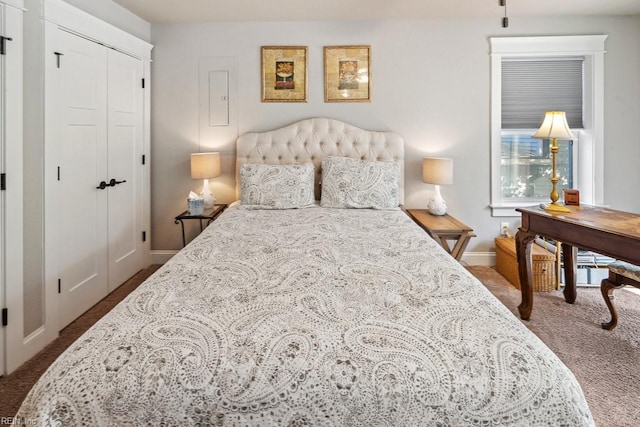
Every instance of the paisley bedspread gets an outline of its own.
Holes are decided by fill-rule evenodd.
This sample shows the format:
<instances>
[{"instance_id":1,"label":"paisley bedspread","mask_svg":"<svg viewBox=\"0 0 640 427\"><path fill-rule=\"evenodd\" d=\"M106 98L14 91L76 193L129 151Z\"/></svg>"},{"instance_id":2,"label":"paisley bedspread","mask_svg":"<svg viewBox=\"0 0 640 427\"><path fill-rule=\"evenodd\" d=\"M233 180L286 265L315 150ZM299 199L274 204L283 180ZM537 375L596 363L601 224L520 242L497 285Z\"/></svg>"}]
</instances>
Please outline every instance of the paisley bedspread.
<instances>
[{"instance_id":1,"label":"paisley bedspread","mask_svg":"<svg viewBox=\"0 0 640 427\"><path fill-rule=\"evenodd\" d=\"M33 425L140 426L387 426L594 425L581 389L573 375L556 356L477 281L401 211L312 208L297 210L248 210L232 207L79 339L49 369L29 393L18 415Z\"/></svg>"}]
</instances>

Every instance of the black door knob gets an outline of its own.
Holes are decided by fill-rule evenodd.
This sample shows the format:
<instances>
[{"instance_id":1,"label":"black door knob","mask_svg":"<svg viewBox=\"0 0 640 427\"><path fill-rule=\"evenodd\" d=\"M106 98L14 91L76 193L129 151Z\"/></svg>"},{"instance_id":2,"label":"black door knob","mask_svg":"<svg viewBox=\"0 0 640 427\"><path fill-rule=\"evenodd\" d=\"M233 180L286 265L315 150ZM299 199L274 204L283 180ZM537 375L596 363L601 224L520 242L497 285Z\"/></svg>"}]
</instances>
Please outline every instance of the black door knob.
<instances>
[{"instance_id":1,"label":"black door knob","mask_svg":"<svg viewBox=\"0 0 640 427\"><path fill-rule=\"evenodd\" d=\"M109 183L108 185L112 186L112 187L119 184L127 182L125 181L127 180L117 181L117 180L112 178Z\"/></svg>"}]
</instances>

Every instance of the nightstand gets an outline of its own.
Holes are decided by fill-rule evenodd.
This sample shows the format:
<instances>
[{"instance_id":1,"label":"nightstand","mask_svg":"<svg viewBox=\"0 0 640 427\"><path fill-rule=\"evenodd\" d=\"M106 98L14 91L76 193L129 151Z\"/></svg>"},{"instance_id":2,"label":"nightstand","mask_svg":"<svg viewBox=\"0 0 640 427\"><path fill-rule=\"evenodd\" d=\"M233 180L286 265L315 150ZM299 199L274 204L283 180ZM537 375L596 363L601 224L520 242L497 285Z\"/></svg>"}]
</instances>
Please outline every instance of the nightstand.
<instances>
[{"instance_id":1,"label":"nightstand","mask_svg":"<svg viewBox=\"0 0 640 427\"><path fill-rule=\"evenodd\" d=\"M449 253L457 260L459 261L470 239L476 236L472 229L449 214L438 216L430 214L426 209L407 209L406 213ZM455 241L453 247L451 247L449 241Z\"/></svg>"},{"instance_id":2,"label":"nightstand","mask_svg":"<svg viewBox=\"0 0 640 427\"><path fill-rule=\"evenodd\" d=\"M181 223L182 233L183 246L186 246L186 242L184 226L184 220L199 220L200 226L200 231L201 231L218 217L228 206L227 204L217 204L212 207L214 208L206 209L201 215L191 215L188 210L183 212L175 217L175 224ZM203 226L203 220L207 220L206 225Z\"/></svg>"}]
</instances>

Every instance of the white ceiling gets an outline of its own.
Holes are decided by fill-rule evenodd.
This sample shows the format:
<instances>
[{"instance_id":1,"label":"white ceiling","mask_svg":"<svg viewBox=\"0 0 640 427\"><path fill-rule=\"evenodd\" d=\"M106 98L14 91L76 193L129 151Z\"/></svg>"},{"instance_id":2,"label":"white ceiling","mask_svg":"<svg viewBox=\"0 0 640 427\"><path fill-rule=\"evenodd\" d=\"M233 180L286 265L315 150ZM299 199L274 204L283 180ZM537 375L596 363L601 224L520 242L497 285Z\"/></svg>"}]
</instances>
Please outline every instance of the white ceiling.
<instances>
[{"instance_id":1,"label":"white ceiling","mask_svg":"<svg viewBox=\"0 0 640 427\"><path fill-rule=\"evenodd\" d=\"M113 0L148 22L161 23L265 21L315 20L368 20L441 18L454 17L503 17L505 9L500 4L499 0L270 0ZM640 0L507 0L507 14L510 18L528 16L613 15L640 15Z\"/></svg>"}]
</instances>

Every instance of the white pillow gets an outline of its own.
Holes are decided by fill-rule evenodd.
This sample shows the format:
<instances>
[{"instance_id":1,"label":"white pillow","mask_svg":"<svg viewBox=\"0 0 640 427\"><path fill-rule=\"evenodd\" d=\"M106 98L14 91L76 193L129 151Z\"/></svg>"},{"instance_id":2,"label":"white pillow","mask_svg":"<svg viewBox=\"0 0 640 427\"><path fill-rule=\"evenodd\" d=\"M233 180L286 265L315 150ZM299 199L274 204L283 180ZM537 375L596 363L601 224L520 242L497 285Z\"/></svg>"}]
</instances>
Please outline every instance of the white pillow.
<instances>
[{"instance_id":1,"label":"white pillow","mask_svg":"<svg viewBox=\"0 0 640 427\"><path fill-rule=\"evenodd\" d=\"M321 207L349 208L399 209L399 180L400 168L399 164L392 162L365 161L346 157L327 157L322 164L322 184Z\"/></svg>"},{"instance_id":2,"label":"white pillow","mask_svg":"<svg viewBox=\"0 0 640 427\"><path fill-rule=\"evenodd\" d=\"M241 206L247 209L290 209L311 207L315 205L314 190L314 166L311 162L302 164L280 165L250 164L242 164L240 171L240 184Z\"/></svg>"}]
</instances>

